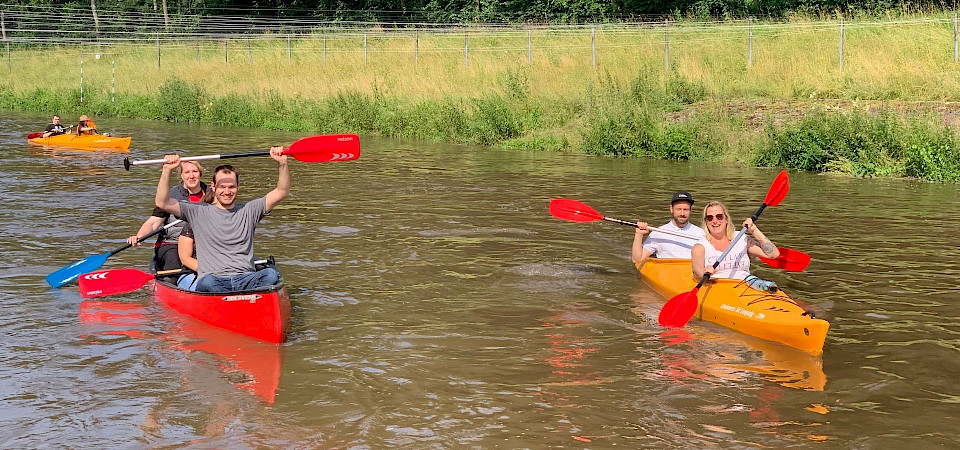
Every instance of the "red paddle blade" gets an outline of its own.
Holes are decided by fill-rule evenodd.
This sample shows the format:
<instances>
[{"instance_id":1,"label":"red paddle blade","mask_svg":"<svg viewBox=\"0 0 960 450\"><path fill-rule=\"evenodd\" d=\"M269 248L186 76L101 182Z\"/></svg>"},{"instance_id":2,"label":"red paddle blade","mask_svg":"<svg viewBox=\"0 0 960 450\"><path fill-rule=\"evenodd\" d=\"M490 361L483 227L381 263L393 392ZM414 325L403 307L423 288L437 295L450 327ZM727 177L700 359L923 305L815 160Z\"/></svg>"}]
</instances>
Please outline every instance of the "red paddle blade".
<instances>
[{"instance_id":1,"label":"red paddle blade","mask_svg":"<svg viewBox=\"0 0 960 450\"><path fill-rule=\"evenodd\" d=\"M345 161L358 159L360 155L359 137L355 134L336 134L332 135L323 135L304 138L297 141L284 150L284 154L292 157L299 161L312 162Z\"/></svg>"},{"instance_id":2,"label":"red paddle blade","mask_svg":"<svg viewBox=\"0 0 960 450\"><path fill-rule=\"evenodd\" d=\"M789 191L789 182L788 175L786 170L782 170L778 175L770 187L763 203L769 206L777 206L782 201Z\"/></svg>"},{"instance_id":3,"label":"red paddle blade","mask_svg":"<svg viewBox=\"0 0 960 450\"><path fill-rule=\"evenodd\" d=\"M667 302L661 310L658 319L659 324L664 327L671 328L682 328L695 314L698 304L698 300L697 296L698 288L694 288L692 291L676 295Z\"/></svg>"},{"instance_id":4,"label":"red paddle blade","mask_svg":"<svg viewBox=\"0 0 960 450\"><path fill-rule=\"evenodd\" d=\"M30 133L27 135L27 139L33 139L43 137L41 136L45 133L43 132L32 132L34 133Z\"/></svg>"},{"instance_id":5,"label":"red paddle blade","mask_svg":"<svg viewBox=\"0 0 960 450\"><path fill-rule=\"evenodd\" d=\"M589 222L603 219L603 216L584 203L575 200L563 198L550 200L549 209L552 216L565 220L579 222Z\"/></svg>"},{"instance_id":6,"label":"red paddle blade","mask_svg":"<svg viewBox=\"0 0 960 450\"><path fill-rule=\"evenodd\" d=\"M780 256L775 259L760 257L762 261L771 266L789 271L798 272L803 271L809 264L811 260L810 256L800 251L787 248L777 247L780 251Z\"/></svg>"},{"instance_id":7,"label":"red paddle blade","mask_svg":"<svg viewBox=\"0 0 960 450\"><path fill-rule=\"evenodd\" d=\"M79 289L82 296L86 298L93 297L99 297L124 293L133 291L139 289L150 280L154 279L154 275L135 269L115 269L89 273L81 276L79 279Z\"/></svg>"}]
</instances>

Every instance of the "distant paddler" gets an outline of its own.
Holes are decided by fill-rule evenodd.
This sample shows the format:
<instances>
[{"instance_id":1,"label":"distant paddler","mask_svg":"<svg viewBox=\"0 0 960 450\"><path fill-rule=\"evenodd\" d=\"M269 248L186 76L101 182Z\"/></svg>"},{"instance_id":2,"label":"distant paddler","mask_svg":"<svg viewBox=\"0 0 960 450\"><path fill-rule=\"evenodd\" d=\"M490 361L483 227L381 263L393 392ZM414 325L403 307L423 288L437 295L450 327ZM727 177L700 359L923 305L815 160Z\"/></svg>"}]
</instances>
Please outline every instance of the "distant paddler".
<instances>
[{"instance_id":1,"label":"distant paddler","mask_svg":"<svg viewBox=\"0 0 960 450\"><path fill-rule=\"evenodd\" d=\"M85 135L100 134L96 130L96 126L93 120L84 114L80 116L76 131L77 135Z\"/></svg>"},{"instance_id":2,"label":"distant paddler","mask_svg":"<svg viewBox=\"0 0 960 450\"><path fill-rule=\"evenodd\" d=\"M68 127L64 127L60 122L61 119L59 115L53 115L50 124L48 124L44 133L40 136L44 138L64 134L73 126Z\"/></svg>"}]
</instances>

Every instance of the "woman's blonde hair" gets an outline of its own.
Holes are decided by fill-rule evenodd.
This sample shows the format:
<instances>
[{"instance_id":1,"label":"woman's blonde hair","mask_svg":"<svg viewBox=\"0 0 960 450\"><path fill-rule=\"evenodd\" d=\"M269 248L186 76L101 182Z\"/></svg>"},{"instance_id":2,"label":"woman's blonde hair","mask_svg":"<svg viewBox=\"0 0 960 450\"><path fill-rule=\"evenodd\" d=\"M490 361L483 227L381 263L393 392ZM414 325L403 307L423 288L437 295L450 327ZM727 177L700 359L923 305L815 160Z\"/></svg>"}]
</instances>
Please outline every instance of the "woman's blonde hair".
<instances>
[{"instance_id":1,"label":"woman's blonde hair","mask_svg":"<svg viewBox=\"0 0 960 450\"><path fill-rule=\"evenodd\" d=\"M202 177L204 170L203 168L198 161L190 160L192 161L184 161L178 169L181 176L182 178L183 168L183 164L191 164L195 165L200 173L200 177Z\"/></svg>"},{"instance_id":2,"label":"woman's blonde hair","mask_svg":"<svg viewBox=\"0 0 960 450\"><path fill-rule=\"evenodd\" d=\"M705 233L708 240L713 240L712 236L708 228L706 217L707 213L707 209L717 206L721 207L724 215L724 220L726 220L726 235L727 239L733 239L735 232L732 224L732 220L726 207L722 202L714 201L707 204L703 209L701 217L701 227Z\"/></svg>"}]
</instances>

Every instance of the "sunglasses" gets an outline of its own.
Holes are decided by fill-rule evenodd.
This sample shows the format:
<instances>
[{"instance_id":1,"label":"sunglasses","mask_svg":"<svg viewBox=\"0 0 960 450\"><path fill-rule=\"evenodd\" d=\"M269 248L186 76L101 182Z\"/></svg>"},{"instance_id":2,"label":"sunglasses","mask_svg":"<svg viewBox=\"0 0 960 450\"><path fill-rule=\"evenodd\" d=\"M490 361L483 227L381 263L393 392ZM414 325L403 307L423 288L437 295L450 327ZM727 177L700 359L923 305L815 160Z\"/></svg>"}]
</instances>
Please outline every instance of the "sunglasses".
<instances>
[{"instance_id":1,"label":"sunglasses","mask_svg":"<svg viewBox=\"0 0 960 450\"><path fill-rule=\"evenodd\" d=\"M723 213L719 213L715 215L706 215L705 217L706 221L710 222L714 220L715 217L718 221L723 221L725 217Z\"/></svg>"}]
</instances>

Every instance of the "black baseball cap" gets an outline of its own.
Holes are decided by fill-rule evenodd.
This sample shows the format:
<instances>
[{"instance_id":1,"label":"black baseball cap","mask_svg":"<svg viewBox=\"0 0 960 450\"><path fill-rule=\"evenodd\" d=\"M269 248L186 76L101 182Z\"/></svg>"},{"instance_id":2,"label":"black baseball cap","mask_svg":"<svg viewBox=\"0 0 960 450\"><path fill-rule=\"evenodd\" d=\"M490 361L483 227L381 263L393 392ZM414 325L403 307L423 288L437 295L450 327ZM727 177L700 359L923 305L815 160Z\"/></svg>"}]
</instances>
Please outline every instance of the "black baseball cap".
<instances>
[{"instance_id":1,"label":"black baseball cap","mask_svg":"<svg viewBox=\"0 0 960 450\"><path fill-rule=\"evenodd\" d=\"M679 201L684 201L689 202L691 206L694 204L694 200L692 196L689 192L683 191L676 191L673 195L671 202L671 206L672 205Z\"/></svg>"}]
</instances>

